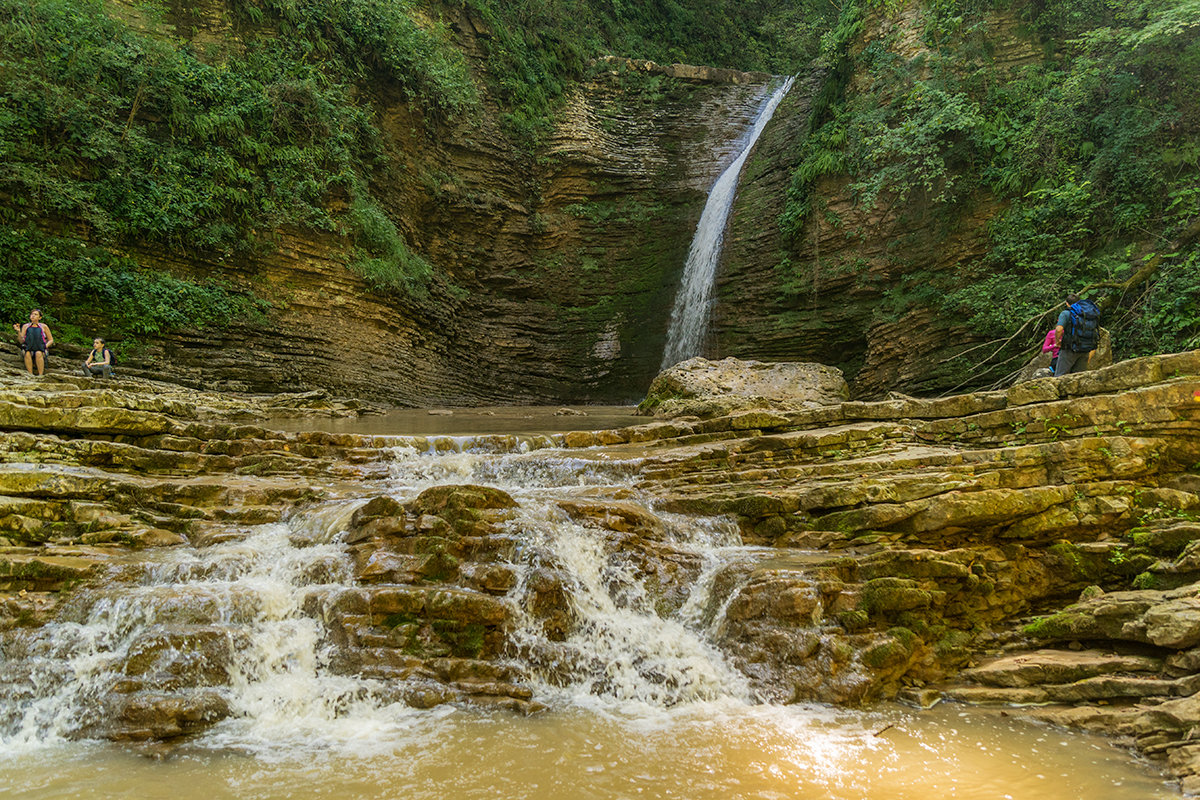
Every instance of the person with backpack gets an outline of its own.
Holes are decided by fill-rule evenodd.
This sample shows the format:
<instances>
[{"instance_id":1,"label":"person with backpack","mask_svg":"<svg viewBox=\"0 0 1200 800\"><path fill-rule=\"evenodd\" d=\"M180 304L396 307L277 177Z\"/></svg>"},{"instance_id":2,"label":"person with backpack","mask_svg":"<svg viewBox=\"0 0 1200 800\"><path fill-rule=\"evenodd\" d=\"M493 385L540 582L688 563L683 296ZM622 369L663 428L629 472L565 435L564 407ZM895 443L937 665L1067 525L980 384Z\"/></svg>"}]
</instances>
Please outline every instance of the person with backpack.
<instances>
[{"instance_id":1,"label":"person with backpack","mask_svg":"<svg viewBox=\"0 0 1200 800\"><path fill-rule=\"evenodd\" d=\"M19 344L23 352L24 360L27 369L30 374L35 374L35 365L37 375L43 375L48 357L48 348L55 342L48 326L41 322L42 312L35 308L30 311L30 322L23 324L14 324L13 329L17 331Z\"/></svg>"},{"instance_id":2,"label":"person with backpack","mask_svg":"<svg viewBox=\"0 0 1200 800\"><path fill-rule=\"evenodd\" d=\"M1060 347L1054 373L1056 377L1086 370L1092 353L1099 345L1100 312L1095 303L1087 299L1081 299L1077 294L1069 294L1066 299L1068 305L1067 309L1060 313L1055 330L1056 340Z\"/></svg>"},{"instance_id":3,"label":"person with backpack","mask_svg":"<svg viewBox=\"0 0 1200 800\"><path fill-rule=\"evenodd\" d=\"M112 352L107 348L103 339L95 338L93 344L93 349L89 354L82 368L83 373L89 377L101 376L107 378L112 378L112 368L115 362Z\"/></svg>"}]
</instances>

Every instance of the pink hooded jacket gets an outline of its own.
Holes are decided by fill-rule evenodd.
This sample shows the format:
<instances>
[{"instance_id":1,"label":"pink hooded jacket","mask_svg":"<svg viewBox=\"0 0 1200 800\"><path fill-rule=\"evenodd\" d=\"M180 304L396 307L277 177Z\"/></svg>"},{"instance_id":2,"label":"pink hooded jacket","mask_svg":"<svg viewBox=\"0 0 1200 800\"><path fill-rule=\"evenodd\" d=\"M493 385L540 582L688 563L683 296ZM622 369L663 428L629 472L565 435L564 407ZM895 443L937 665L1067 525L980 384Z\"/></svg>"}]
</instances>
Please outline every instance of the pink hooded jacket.
<instances>
[{"instance_id":1,"label":"pink hooded jacket","mask_svg":"<svg viewBox=\"0 0 1200 800\"><path fill-rule=\"evenodd\" d=\"M1050 352L1053 358L1057 358L1060 348L1056 341L1056 329L1052 328L1048 332L1043 343L1042 352Z\"/></svg>"}]
</instances>

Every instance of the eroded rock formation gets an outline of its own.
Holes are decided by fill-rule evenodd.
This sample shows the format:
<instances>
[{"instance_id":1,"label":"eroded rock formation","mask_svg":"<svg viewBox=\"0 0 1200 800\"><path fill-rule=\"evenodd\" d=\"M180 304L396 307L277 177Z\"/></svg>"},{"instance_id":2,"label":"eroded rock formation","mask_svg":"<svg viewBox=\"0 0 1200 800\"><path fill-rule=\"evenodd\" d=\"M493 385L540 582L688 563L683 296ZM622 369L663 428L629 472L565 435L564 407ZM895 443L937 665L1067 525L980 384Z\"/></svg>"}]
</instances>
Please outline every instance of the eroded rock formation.
<instances>
[{"instance_id":1,"label":"eroded rock formation","mask_svg":"<svg viewBox=\"0 0 1200 800\"><path fill-rule=\"evenodd\" d=\"M286 434L207 418L229 413L216 398L144 382L115 382L101 391L67 379L39 382L13 375L0 402L3 547L0 562L6 670L20 672L48 621L89 613L137 577L147 547L199 553L242 541L255 526L299 514L326 515L324 530L343 531L332 550L301 570L312 585L297 610L333 650L327 669L380 680L380 697L422 706L462 701L535 712L538 688L596 668L574 638L585 621L574 594L580 582L553 553L536 551L539 525L565 525L608 560L614 602L671 620L688 601L703 564L678 541L663 513L718 516L734 522L744 542L768 549L722 563L691 620L764 698L855 704L892 696L927 704L945 687L949 696L972 702L1059 704L1044 717L1129 735L1183 778L1196 774L1191 730L1200 671L1200 566L1195 553L1200 494L1200 351L1121 362L1099 371L1023 383L1009 390L941 398L842 403L795 411L750 409L719 417L664 419L620 430L578 431L541 440L582 474L586 463L617 465L635 477L627 489L592 489L548 502L535 524L528 515L535 498L448 477L405 501L390 496L386 479L393 438L311 433ZM189 612L122 651L103 698L109 713L75 734L160 739L202 729L233 710L225 687L243 644L239 626L206 618L205 605L177 604ZM292 546L324 553L315 525L291 525ZM455 444L410 438L405 446L422 451Z\"/></svg>"},{"instance_id":2,"label":"eroded rock formation","mask_svg":"<svg viewBox=\"0 0 1200 800\"><path fill-rule=\"evenodd\" d=\"M849 399L848 386L838 369L815 363L767 363L729 358L717 362L698 357L684 361L661 372L650 385L646 398L639 406L639 413L663 417L697 416L709 418L747 409L796 410L840 403Z\"/></svg>"},{"instance_id":3,"label":"eroded rock formation","mask_svg":"<svg viewBox=\"0 0 1200 800\"><path fill-rule=\"evenodd\" d=\"M351 257L344 239L318 230L276 230L274 251L235 260L131 246L138 261L183 276L217 278L272 303L265 319L234 320L227 329L156 334L124 358L126 373L230 391L304 391L316 388L410 406L543 402L630 402L642 394L660 365L671 303L705 196L770 86L771 75L609 58L569 93L543 143L519 141L500 123L505 112L485 89L487 25L466 9L454 8L445 19L474 71L482 97L480 109L457 119L427 119L391 86L373 86L368 93L386 141L388 165L371 189L414 251L434 265L438 277L423 295L379 293L346 266ZM174 33L203 45L216 39L237 46L225 0L206 0L177 20Z\"/></svg>"}]
</instances>

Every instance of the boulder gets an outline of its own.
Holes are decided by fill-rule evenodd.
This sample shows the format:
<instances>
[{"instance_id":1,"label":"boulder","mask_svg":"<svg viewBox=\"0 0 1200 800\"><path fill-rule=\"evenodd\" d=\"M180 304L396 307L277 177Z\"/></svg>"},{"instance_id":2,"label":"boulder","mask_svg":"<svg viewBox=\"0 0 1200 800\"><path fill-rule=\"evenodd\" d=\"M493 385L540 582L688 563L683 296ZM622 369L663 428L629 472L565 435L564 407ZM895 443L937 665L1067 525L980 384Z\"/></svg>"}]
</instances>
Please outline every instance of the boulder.
<instances>
[{"instance_id":1,"label":"boulder","mask_svg":"<svg viewBox=\"0 0 1200 800\"><path fill-rule=\"evenodd\" d=\"M710 418L748 409L801 410L838 404L849 399L848 385L839 369L816 363L796 362L769 363L731 358L715 361L697 357L677 364L662 372L652 382L646 398L638 408L638 414L662 417L696 416Z\"/></svg>"}]
</instances>

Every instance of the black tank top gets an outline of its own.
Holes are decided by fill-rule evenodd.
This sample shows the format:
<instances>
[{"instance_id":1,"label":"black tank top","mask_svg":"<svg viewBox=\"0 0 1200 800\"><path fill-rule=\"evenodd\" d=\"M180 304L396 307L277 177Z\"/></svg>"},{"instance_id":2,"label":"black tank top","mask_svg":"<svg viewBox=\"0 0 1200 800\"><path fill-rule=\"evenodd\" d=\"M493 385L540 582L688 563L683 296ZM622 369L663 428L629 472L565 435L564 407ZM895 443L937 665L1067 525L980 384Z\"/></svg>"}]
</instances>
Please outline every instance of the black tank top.
<instances>
[{"instance_id":1,"label":"black tank top","mask_svg":"<svg viewBox=\"0 0 1200 800\"><path fill-rule=\"evenodd\" d=\"M26 331L24 348L29 351L45 351L46 347L44 335L40 324L30 324Z\"/></svg>"}]
</instances>

